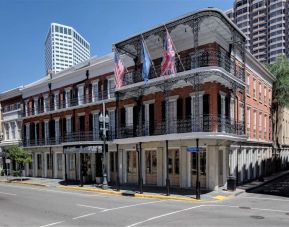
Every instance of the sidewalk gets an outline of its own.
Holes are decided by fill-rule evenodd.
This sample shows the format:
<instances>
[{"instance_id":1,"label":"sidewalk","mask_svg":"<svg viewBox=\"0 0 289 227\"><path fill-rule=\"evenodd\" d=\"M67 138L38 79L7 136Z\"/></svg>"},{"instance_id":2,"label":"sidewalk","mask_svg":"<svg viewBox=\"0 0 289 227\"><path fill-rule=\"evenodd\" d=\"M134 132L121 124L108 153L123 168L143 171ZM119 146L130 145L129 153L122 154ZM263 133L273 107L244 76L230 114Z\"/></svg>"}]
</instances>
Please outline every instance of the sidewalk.
<instances>
[{"instance_id":1,"label":"sidewalk","mask_svg":"<svg viewBox=\"0 0 289 227\"><path fill-rule=\"evenodd\" d=\"M94 192L113 195L120 196L128 196L140 198L148 198L157 199L174 200L194 202L198 202L200 200L196 200L195 189L186 188L188 189L172 188L170 190L170 196L166 195L166 187L146 186L143 187L143 194L139 194L139 189L137 186L127 185L121 185L121 190L119 191L116 190L115 185L111 185L106 189L102 189L101 185L89 184L85 184L81 187L77 182L70 182L66 185L64 181L59 179L38 178L30 177L23 177L21 182L21 177L11 177L13 176L6 177L0 176L0 182L10 183L31 185L35 186L48 187L53 187L68 190L84 191L89 192ZM203 202L207 201L208 202L225 200L235 196L243 192L244 191L239 189L233 192L220 189L217 191L207 191L201 190L201 201Z\"/></svg>"},{"instance_id":2,"label":"sidewalk","mask_svg":"<svg viewBox=\"0 0 289 227\"><path fill-rule=\"evenodd\" d=\"M263 179L262 181L258 180L253 181L240 186L237 186L238 189L246 191L246 192L262 186L266 184L283 176L289 174L289 170L285 171L283 171L281 172L275 173L267 177L263 177Z\"/></svg>"}]
</instances>

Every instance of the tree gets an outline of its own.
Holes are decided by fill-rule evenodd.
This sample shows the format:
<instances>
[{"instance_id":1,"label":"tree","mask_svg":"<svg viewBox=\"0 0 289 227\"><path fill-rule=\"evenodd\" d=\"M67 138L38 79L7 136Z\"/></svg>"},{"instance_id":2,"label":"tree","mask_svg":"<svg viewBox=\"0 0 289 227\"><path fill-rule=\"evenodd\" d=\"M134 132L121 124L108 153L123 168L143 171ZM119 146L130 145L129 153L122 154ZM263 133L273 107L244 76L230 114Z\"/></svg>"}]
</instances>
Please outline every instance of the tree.
<instances>
[{"instance_id":1,"label":"tree","mask_svg":"<svg viewBox=\"0 0 289 227\"><path fill-rule=\"evenodd\" d=\"M285 108L289 108L289 61L286 56L282 55L278 57L277 56L276 62L272 64L267 66L268 70L276 77L276 79L273 84L272 97L272 107L271 111L272 121L272 127L273 143L275 151L276 152L276 149L280 148L280 142L279 133L282 126L282 122L279 122L279 118L283 116L281 116L281 111ZM275 159L276 157L276 153L275 154Z\"/></svg>"},{"instance_id":2,"label":"tree","mask_svg":"<svg viewBox=\"0 0 289 227\"><path fill-rule=\"evenodd\" d=\"M32 158L30 154L22 148L16 145L12 145L14 146L10 146L6 151L8 155L9 158L16 161L22 169L24 166L24 164L32 162Z\"/></svg>"}]
</instances>

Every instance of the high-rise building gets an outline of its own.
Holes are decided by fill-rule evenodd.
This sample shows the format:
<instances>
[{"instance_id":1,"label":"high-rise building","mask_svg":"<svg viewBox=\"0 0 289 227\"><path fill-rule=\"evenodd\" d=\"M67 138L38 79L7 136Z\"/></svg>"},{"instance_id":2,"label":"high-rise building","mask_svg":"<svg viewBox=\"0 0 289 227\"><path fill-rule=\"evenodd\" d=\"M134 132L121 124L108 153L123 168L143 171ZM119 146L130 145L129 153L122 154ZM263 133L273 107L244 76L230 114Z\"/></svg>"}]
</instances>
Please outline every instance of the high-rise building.
<instances>
[{"instance_id":1,"label":"high-rise building","mask_svg":"<svg viewBox=\"0 0 289 227\"><path fill-rule=\"evenodd\" d=\"M74 65L86 60L90 58L90 44L73 28L68 26L55 23L51 23L45 42L45 69L47 74L50 70L55 73L59 72Z\"/></svg>"},{"instance_id":2,"label":"high-rise building","mask_svg":"<svg viewBox=\"0 0 289 227\"><path fill-rule=\"evenodd\" d=\"M246 46L250 51L260 62L269 64L274 62L277 56L284 53L289 58L288 22L289 16L288 6L289 0L235 0L233 8L227 11L226 12L227 16L240 28L247 37L247 41Z\"/></svg>"}]
</instances>

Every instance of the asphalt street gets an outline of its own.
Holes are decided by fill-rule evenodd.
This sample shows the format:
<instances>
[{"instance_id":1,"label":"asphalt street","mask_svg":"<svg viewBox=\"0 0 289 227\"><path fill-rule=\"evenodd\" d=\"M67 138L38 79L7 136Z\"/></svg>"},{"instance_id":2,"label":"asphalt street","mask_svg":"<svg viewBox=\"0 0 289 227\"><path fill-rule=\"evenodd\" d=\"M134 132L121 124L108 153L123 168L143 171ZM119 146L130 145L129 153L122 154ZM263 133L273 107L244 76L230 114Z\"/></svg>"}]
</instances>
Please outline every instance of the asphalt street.
<instances>
[{"instance_id":1,"label":"asphalt street","mask_svg":"<svg viewBox=\"0 0 289 227\"><path fill-rule=\"evenodd\" d=\"M166 200L144 199L129 197L117 196L86 192L70 191L62 189L11 184L0 183L0 226L91 226L201 226L289 226L289 198L269 195L250 193L244 193L232 199L216 202L187 202Z\"/></svg>"}]
</instances>

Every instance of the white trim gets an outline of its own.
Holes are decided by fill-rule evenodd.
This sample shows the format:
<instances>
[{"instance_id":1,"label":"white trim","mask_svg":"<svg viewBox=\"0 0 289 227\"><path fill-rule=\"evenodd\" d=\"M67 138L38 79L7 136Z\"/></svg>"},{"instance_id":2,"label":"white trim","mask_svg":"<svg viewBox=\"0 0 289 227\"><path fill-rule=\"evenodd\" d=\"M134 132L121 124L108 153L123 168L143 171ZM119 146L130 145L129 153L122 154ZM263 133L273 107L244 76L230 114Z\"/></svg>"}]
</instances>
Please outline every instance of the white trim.
<instances>
[{"instance_id":1,"label":"white trim","mask_svg":"<svg viewBox=\"0 0 289 227\"><path fill-rule=\"evenodd\" d=\"M85 112L80 112L82 113L77 113L77 116L85 116Z\"/></svg>"},{"instance_id":2,"label":"white trim","mask_svg":"<svg viewBox=\"0 0 289 227\"><path fill-rule=\"evenodd\" d=\"M176 96L170 96L168 97L169 101L176 101L179 97L179 95L174 95Z\"/></svg>"},{"instance_id":3,"label":"white trim","mask_svg":"<svg viewBox=\"0 0 289 227\"><path fill-rule=\"evenodd\" d=\"M131 104L124 105L124 108L127 108L136 106L137 105L133 103Z\"/></svg>"},{"instance_id":4,"label":"white trim","mask_svg":"<svg viewBox=\"0 0 289 227\"><path fill-rule=\"evenodd\" d=\"M143 100L143 104L154 104L155 103L155 99L150 100L144 101Z\"/></svg>"}]
</instances>

